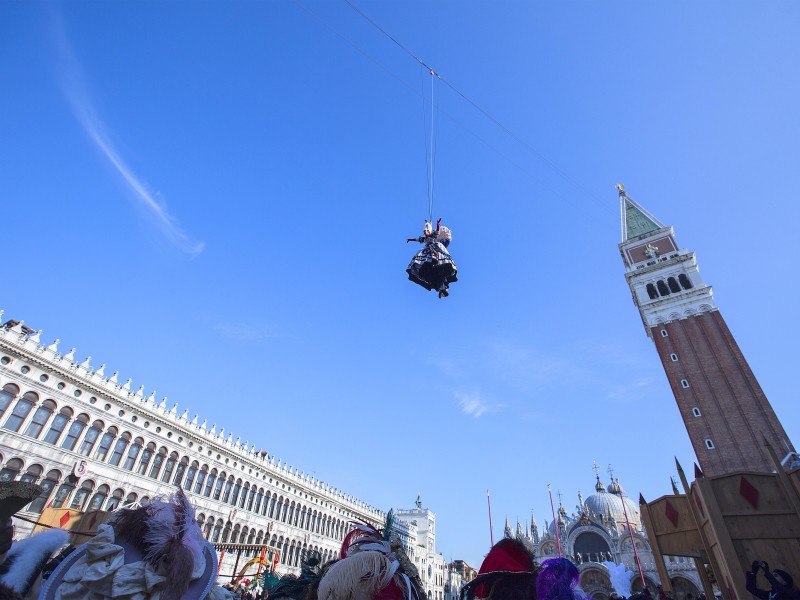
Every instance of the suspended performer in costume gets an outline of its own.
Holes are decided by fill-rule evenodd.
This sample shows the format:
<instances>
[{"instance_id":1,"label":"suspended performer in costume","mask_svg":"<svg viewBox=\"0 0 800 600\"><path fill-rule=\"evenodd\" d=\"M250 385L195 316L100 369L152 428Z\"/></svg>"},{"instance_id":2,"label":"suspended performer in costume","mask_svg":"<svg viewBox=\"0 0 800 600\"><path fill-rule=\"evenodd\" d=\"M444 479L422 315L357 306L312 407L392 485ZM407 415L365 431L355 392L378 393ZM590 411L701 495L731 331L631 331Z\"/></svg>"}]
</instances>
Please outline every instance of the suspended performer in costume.
<instances>
[{"instance_id":1,"label":"suspended performer in costume","mask_svg":"<svg viewBox=\"0 0 800 600\"><path fill-rule=\"evenodd\" d=\"M440 299L449 295L448 289L450 284L457 281L457 268L448 250L452 235L449 228L442 226L439 219L434 231L430 221L426 221L423 232L423 236L416 238L408 238L407 242L415 241L423 244L423 248L416 254L407 268L408 279L429 290L437 290Z\"/></svg>"}]
</instances>

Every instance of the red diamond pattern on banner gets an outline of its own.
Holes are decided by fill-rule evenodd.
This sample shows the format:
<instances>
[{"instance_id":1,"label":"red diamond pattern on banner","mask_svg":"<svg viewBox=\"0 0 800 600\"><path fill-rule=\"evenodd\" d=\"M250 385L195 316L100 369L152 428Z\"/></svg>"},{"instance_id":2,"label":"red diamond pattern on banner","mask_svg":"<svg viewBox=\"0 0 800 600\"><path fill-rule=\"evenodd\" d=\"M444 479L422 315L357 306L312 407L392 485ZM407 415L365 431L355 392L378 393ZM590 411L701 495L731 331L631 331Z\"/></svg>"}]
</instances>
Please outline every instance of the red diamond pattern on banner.
<instances>
[{"instance_id":1,"label":"red diamond pattern on banner","mask_svg":"<svg viewBox=\"0 0 800 600\"><path fill-rule=\"evenodd\" d=\"M679 513L669 501L667 501L665 507L665 515L673 525L673 526L677 528L678 522Z\"/></svg>"},{"instance_id":2,"label":"red diamond pattern on banner","mask_svg":"<svg viewBox=\"0 0 800 600\"><path fill-rule=\"evenodd\" d=\"M754 509L758 509L759 492L743 475L740 480L739 494L749 502Z\"/></svg>"},{"instance_id":3,"label":"red diamond pattern on banner","mask_svg":"<svg viewBox=\"0 0 800 600\"><path fill-rule=\"evenodd\" d=\"M703 507L697 495L694 495L694 497L695 503L698 508L699 509L702 516L705 517L705 515Z\"/></svg>"},{"instance_id":4,"label":"red diamond pattern on banner","mask_svg":"<svg viewBox=\"0 0 800 600\"><path fill-rule=\"evenodd\" d=\"M65 512L60 518L59 523L60 523L60 527L63 528L68 522L70 518L70 514L69 512Z\"/></svg>"}]
</instances>

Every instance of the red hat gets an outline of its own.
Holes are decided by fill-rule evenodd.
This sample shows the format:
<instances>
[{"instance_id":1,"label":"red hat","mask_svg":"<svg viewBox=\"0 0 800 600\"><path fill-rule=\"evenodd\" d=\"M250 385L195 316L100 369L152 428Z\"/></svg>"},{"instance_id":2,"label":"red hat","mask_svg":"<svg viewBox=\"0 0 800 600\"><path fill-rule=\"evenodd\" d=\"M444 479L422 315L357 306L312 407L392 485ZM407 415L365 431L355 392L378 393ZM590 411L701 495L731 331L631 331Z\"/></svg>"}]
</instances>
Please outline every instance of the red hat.
<instances>
[{"instance_id":1,"label":"red hat","mask_svg":"<svg viewBox=\"0 0 800 600\"><path fill-rule=\"evenodd\" d=\"M491 548L480 567L478 576L462 588L461 600L489 599L494 600L536 600L536 579L538 572L538 566L531 551L520 541L505 537Z\"/></svg>"}]
</instances>

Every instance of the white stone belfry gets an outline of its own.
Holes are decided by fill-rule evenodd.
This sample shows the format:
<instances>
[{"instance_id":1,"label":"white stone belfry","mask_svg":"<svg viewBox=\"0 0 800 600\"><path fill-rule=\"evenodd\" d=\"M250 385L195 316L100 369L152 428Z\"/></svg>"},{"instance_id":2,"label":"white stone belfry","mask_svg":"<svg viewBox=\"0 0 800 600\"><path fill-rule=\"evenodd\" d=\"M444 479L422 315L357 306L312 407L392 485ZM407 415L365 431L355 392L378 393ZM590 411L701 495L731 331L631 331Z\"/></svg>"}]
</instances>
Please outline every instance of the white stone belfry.
<instances>
[{"instance_id":1,"label":"white stone belfry","mask_svg":"<svg viewBox=\"0 0 800 600\"><path fill-rule=\"evenodd\" d=\"M694 252L677 247L673 227L664 225L626 194L623 186L618 184L621 210L622 241L619 246L626 270L625 276L648 335L652 337L651 328L659 324L666 323L702 313L718 310L713 298L712 288L702 281Z\"/></svg>"}]
</instances>

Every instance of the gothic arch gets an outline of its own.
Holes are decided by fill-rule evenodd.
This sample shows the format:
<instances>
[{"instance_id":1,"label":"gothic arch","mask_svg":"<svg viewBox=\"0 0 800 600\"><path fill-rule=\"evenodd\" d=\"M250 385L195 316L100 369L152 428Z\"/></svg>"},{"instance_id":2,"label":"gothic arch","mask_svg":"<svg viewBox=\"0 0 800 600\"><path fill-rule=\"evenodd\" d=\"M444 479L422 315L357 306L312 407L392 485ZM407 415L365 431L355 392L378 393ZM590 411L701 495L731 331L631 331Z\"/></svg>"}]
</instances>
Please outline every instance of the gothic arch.
<instances>
[{"instance_id":1,"label":"gothic arch","mask_svg":"<svg viewBox=\"0 0 800 600\"><path fill-rule=\"evenodd\" d=\"M118 488L113 492L111 496L106 503L105 509L108 513L117 509L121 503L124 497L124 490Z\"/></svg>"},{"instance_id":2,"label":"gothic arch","mask_svg":"<svg viewBox=\"0 0 800 600\"><path fill-rule=\"evenodd\" d=\"M53 490L60 480L62 475L60 471L54 469L49 471L44 479L39 484L42 489L42 493L30 503L28 510L33 513L41 513L50 497ZM2 460L2 456L0 456L0 460Z\"/></svg>"},{"instance_id":3,"label":"gothic arch","mask_svg":"<svg viewBox=\"0 0 800 600\"><path fill-rule=\"evenodd\" d=\"M693 598L697 598L701 591L693 581L686 577L678 575L670 579L673 590L673 598L676 600L684 600L687 598L687 594L691 594Z\"/></svg>"},{"instance_id":4,"label":"gothic arch","mask_svg":"<svg viewBox=\"0 0 800 600\"><path fill-rule=\"evenodd\" d=\"M639 575L637 574L631 576L631 593L641 592L643 588L641 579ZM652 591L656 590L657 584L649 577L645 575L645 582L648 589Z\"/></svg>"},{"instance_id":5,"label":"gothic arch","mask_svg":"<svg viewBox=\"0 0 800 600\"><path fill-rule=\"evenodd\" d=\"M679 286L678 281L674 278L676 277L670 277L667 279L667 283L669 288L672 293L678 293L681 291L681 287Z\"/></svg>"},{"instance_id":6,"label":"gothic arch","mask_svg":"<svg viewBox=\"0 0 800 600\"><path fill-rule=\"evenodd\" d=\"M38 395L33 392L26 392L22 397L18 398L11 411L7 414L5 422L3 424L3 429L15 432L18 432L33 407L38 401Z\"/></svg>"},{"instance_id":7,"label":"gothic arch","mask_svg":"<svg viewBox=\"0 0 800 600\"><path fill-rule=\"evenodd\" d=\"M81 485L74 494L69 506L70 509L79 511L83 511L87 500L90 496L95 486L95 482L91 479L86 479L81 484Z\"/></svg>"},{"instance_id":8,"label":"gothic arch","mask_svg":"<svg viewBox=\"0 0 800 600\"><path fill-rule=\"evenodd\" d=\"M582 527L575 537L572 544L574 554L580 556L583 561L601 562L611 555L611 549L608 540L596 530L590 527Z\"/></svg>"},{"instance_id":9,"label":"gothic arch","mask_svg":"<svg viewBox=\"0 0 800 600\"><path fill-rule=\"evenodd\" d=\"M24 466L24 461L18 457L10 458L2 470L0 470L0 481L10 481L15 479Z\"/></svg>"}]
</instances>

